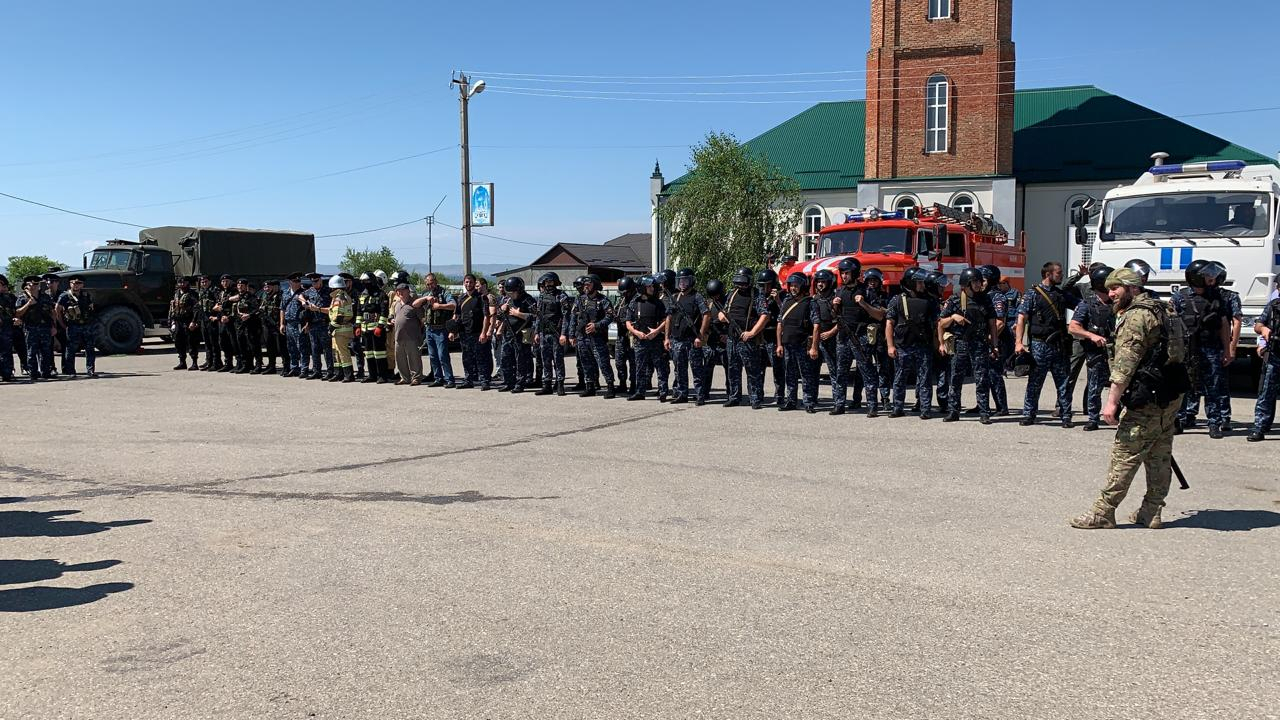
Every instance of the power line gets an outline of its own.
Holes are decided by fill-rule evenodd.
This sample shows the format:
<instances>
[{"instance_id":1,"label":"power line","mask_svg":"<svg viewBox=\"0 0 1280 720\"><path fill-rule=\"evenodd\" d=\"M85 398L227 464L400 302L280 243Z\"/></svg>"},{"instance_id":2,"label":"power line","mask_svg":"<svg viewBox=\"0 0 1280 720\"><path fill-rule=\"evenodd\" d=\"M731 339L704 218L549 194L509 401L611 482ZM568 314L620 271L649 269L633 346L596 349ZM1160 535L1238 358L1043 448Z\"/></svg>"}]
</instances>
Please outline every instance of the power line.
<instances>
[{"instance_id":1,"label":"power line","mask_svg":"<svg viewBox=\"0 0 1280 720\"><path fill-rule=\"evenodd\" d=\"M408 221L376 228L350 232L334 234L316 235L315 239L338 238L347 237L372 233L406 226L425 221L426 217L421 217Z\"/></svg>"},{"instance_id":2,"label":"power line","mask_svg":"<svg viewBox=\"0 0 1280 720\"><path fill-rule=\"evenodd\" d=\"M0 192L0 196L6 197L14 200L54 210L61 212L104 222L137 228L145 230L148 226L101 217L81 212L39 202L6 193Z\"/></svg>"},{"instance_id":3,"label":"power line","mask_svg":"<svg viewBox=\"0 0 1280 720\"><path fill-rule=\"evenodd\" d=\"M537 243L524 241L514 240L507 238L473 230L473 235L477 235L492 239L515 244L544 248L553 246L556 243ZM461 228L437 220L436 224L442 225L457 230L461 230Z\"/></svg>"}]
</instances>

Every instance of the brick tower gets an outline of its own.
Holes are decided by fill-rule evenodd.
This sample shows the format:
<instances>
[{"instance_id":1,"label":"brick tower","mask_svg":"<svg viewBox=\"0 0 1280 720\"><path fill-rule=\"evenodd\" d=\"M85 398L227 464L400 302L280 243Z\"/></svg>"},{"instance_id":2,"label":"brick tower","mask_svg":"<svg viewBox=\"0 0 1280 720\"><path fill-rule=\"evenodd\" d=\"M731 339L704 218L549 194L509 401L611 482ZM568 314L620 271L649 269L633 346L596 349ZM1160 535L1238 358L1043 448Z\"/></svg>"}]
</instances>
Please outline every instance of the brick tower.
<instances>
[{"instance_id":1,"label":"brick tower","mask_svg":"<svg viewBox=\"0 0 1280 720\"><path fill-rule=\"evenodd\" d=\"M1009 176L1012 172L1015 54L1012 39L1012 0L871 0L871 39L867 62L865 177L877 179L897 178Z\"/></svg>"}]
</instances>

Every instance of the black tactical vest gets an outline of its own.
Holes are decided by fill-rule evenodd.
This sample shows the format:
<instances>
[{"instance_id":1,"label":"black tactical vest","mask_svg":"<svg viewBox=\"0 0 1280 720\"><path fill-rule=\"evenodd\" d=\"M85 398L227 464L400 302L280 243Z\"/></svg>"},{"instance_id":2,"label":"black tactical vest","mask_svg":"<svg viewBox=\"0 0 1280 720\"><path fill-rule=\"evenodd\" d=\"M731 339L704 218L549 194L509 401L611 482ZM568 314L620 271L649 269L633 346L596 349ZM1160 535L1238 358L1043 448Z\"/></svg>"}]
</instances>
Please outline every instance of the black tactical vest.
<instances>
[{"instance_id":1,"label":"black tactical vest","mask_svg":"<svg viewBox=\"0 0 1280 720\"><path fill-rule=\"evenodd\" d=\"M1201 345L1213 345L1217 343L1224 313L1221 295L1214 290L1208 290L1203 294L1197 294L1189 288L1184 291L1180 315L1186 328L1189 338Z\"/></svg>"},{"instance_id":2,"label":"black tactical vest","mask_svg":"<svg viewBox=\"0 0 1280 720\"><path fill-rule=\"evenodd\" d=\"M783 302L779 315L780 337L781 343L785 345L795 345L803 342L808 339L812 331L812 325L810 321L810 306L812 299L807 296L796 298L788 296Z\"/></svg>"},{"instance_id":3,"label":"black tactical vest","mask_svg":"<svg viewBox=\"0 0 1280 720\"><path fill-rule=\"evenodd\" d=\"M994 306L990 304L986 294L967 299L965 308L962 314L969 323L959 328L951 327L963 338L967 341L980 340L988 338L990 333L989 321L995 319Z\"/></svg>"},{"instance_id":4,"label":"black tactical vest","mask_svg":"<svg viewBox=\"0 0 1280 720\"><path fill-rule=\"evenodd\" d=\"M677 340L691 340L699 333L702 315L699 310L699 299L696 293L686 293L673 296L672 301L672 311L671 338Z\"/></svg>"},{"instance_id":5,"label":"black tactical vest","mask_svg":"<svg viewBox=\"0 0 1280 720\"><path fill-rule=\"evenodd\" d=\"M584 295L579 298L577 308L575 332L580 335L586 335L586 326L595 323L597 332L601 330L599 324L606 316L606 310L608 306L608 300L603 296L597 294L596 296Z\"/></svg>"},{"instance_id":6,"label":"black tactical vest","mask_svg":"<svg viewBox=\"0 0 1280 720\"><path fill-rule=\"evenodd\" d=\"M1084 299L1084 311L1081 315L1081 322L1087 331L1103 337L1109 340L1113 337L1115 328L1115 316L1110 306L1095 297ZM1099 349L1093 343L1081 340L1081 344L1087 350Z\"/></svg>"},{"instance_id":7,"label":"black tactical vest","mask_svg":"<svg viewBox=\"0 0 1280 720\"><path fill-rule=\"evenodd\" d=\"M1031 303L1032 311L1029 316L1031 337L1038 340L1046 339L1064 329L1065 323L1064 307L1065 297L1061 289L1056 286L1052 288L1046 288L1042 285L1037 285L1026 292L1034 297Z\"/></svg>"},{"instance_id":8,"label":"black tactical vest","mask_svg":"<svg viewBox=\"0 0 1280 720\"><path fill-rule=\"evenodd\" d=\"M485 300L483 296L478 294L464 293L456 299L458 305L457 318L462 329L469 334L477 334L482 330L485 316Z\"/></svg>"},{"instance_id":9,"label":"black tactical vest","mask_svg":"<svg viewBox=\"0 0 1280 720\"><path fill-rule=\"evenodd\" d=\"M735 288L729 295L725 308L725 314L730 320L730 326L738 333L747 332L753 327L756 319L756 297L754 291L750 290L745 291Z\"/></svg>"},{"instance_id":10,"label":"black tactical vest","mask_svg":"<svg viewBox=\"0 0 1280 720\"><path fill-rule=\"evenodd\" d=\"M634 304L634 316L631 321L637 330L646 333L658 327L664 319L666 310L664 302L660 298L652 297L639 297Z\"/></svg>"},{"instance_id":11,"label":"black tactical vest","mask_svg":"<svg viewBox=\"0 0 1280 720\"><path fill-rule=\"evenodd\" d=\"M826 295L815 295L811 301L817 304L819 319L819 328L821 332L827 332L835 325L837 320L835 310L832 302L835 296L834 293Z\"/></svg>"},{"instance_id":12,"label":"black tactical vest","mask_svg":"<svg viewBox=\"0 0 1280 720\"><path fill-rule=\"evenodd\" d=\"M927 298L910 296L904 293L895 298L892 302L899 303L899 316L894 328L894 335L895 343L907 347L926 347L931 345L931 331L929 314L931 307L931 301Z\"/></svg>"},{"instance_id":13,"label":"black tactical vest","mask_svg":"<svg viewBox=\"0 0 1280 720\"><path fill-rule=\"evenodd\" d=\"M564 295L559 293L553 295L544 293L538 297L536 331L540 334L550 334L559 335L563 327Z\"/></svg>"}]
</instances>

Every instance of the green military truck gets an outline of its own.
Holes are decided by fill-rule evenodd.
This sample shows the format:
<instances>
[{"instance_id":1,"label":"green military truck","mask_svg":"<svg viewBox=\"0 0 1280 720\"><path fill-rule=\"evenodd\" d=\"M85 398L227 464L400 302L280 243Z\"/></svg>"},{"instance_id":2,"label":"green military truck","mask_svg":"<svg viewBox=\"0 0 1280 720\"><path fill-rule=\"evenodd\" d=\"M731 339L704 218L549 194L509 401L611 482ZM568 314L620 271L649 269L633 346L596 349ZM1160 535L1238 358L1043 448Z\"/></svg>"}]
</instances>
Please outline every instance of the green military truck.
<instances>
[{"instance_id":1,"label":"green military truck","mask_svg":"<svg viewBox=\"0 0 1280 720\"><path fill-rule=\"evenodd\" d=\"M246 277L258 284L269 279L281 279L294 272L313 272L315 268L315 235L302 232L166 226L141 230L137 241L114 240L85 254L83 271L64 271L61 276L81 275L94 300L98 315L97 347L104 352L112 354L137 352L145 337L170 335L168 318L169 304L175 292L177 277L207 273L215 283L224 272L235 278Z\"/></svg>"}]
</instances>

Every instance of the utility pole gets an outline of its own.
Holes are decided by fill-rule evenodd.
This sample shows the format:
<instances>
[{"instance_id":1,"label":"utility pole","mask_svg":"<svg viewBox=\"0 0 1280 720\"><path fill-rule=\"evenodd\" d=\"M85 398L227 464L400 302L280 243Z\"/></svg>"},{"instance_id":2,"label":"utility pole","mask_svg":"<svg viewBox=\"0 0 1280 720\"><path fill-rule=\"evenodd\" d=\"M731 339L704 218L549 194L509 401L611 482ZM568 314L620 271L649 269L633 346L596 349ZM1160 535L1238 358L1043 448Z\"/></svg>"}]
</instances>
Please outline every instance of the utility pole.
<instances>
[{"instance_id":1,"label":"utility pole","mask_svg":"<svg viewBox=\"0 0 1280 720\"><path fill-rule=\"evenodd\" d=\"M432 214L425 218L428 229L428 264L429 274L433 272L433 242L432 233L435 215L447 197L446 194L437 205Z\"/></svg>"},{"instance_id":2,"label":"utility pole","mask_svg":"<svg viewBox=\"0 0 1280 720\"><path fill-rule=\"evenodd\" d=\"M469 134L468 111L468 102L471 97L483 91L485 87L484 81L480 80L472 84L472 79L464 73L457 72L451 82L459 86L460 98L461 153L462 225L462 250L464 274L471 272L471 236L470 191Z\"/></svg>"}]
</instances>

